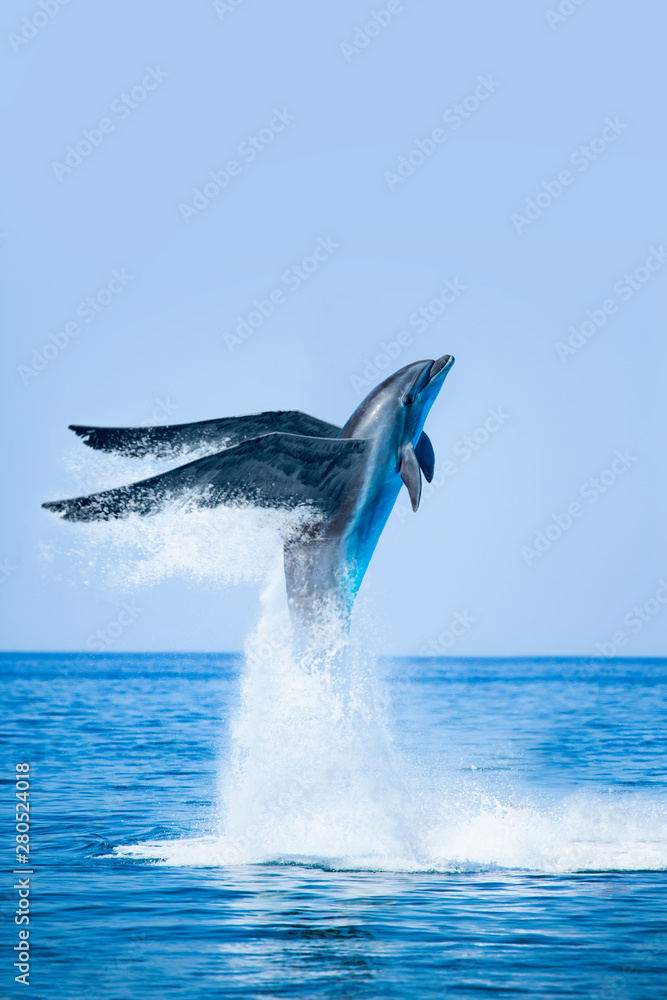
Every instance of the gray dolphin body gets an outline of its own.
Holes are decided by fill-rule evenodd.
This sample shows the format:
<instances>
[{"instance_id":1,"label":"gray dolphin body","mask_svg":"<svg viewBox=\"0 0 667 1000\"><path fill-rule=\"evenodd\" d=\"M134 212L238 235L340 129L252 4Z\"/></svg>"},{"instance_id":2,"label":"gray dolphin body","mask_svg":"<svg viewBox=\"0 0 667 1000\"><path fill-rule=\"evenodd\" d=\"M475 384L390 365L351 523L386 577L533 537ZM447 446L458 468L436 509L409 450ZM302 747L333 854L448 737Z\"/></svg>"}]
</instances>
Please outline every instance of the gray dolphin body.
<instances>
[{"instance_id":1,"label":"gray dolphin body","mask_svg":"<svg viewBox=\"0 0 667 1000\"><path fill-rule=\"evenodd\" d=\"M176 503L199 507L252 506L307 510L311 513L298 536L285 539L285 572L289 605L294 620L304 623L319 610L332 608L335 614L347 617L377 543L403 483L407 488L415 512L421 496L421 470L430 482L434 469L433 445L423 431L424 421L455 359L447 354L439 359L412 363L390 376L372 390L341 429L297 411L281 411L188 424L148 428L95 428L75 425L71 427L90 447L134 457L171 458L206 448L211 453L150 479L88 496L46 503L42 506L72 521L107 520L137 514L147 516Z\"/></svg>"}]
</instances>

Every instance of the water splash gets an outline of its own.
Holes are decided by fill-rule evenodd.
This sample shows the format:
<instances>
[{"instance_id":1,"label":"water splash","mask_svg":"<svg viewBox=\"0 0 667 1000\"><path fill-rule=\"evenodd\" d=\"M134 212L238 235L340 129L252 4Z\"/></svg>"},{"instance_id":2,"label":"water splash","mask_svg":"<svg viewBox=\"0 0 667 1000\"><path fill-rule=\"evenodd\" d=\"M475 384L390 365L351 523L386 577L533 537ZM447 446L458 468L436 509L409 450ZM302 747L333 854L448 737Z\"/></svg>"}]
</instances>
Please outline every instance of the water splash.
<instances>
[{"instance_id":1,"label":"water splash","mask_svg":"<svg viewBox=\"0 0 667 1000\"><path fill-rule=\"evenodd\" d=\"M472 787L462 816L452 817L450 823L442 825L433 820L408 843L401 844L378 828L360 844L366 825L362 822L344 844L332 844L329 831L312 823L312 809L306 808L301 825L292 818L283 831L302 835L288 844L289 850L279 850L276 841L262 841L252 830L237 837L211 836L147 842L115 848L116 855L150 860L169 866L226 866L270 863L307 865L345 871L358 870L401 872L475 873L525 871L548 873L614 871L662 871L667 869L667 812L656 804L635 799L610 804L593 795L572 797L551 808L529 805L518 807L502 802L482 805ZM281 821L285 809L302 810L302 800L296 795L275 801ZM310 821L311 829L308 839L302 834Z\"/></svg>"},{"instance_id":2,"label":"water splash","mask_svg":"<svg viewBox=\"0 0 667 1000\"><path fill-rule=\"evenodd\" d=\"M116 520L78 524L56 522L60 538L65 533L69 543L49 546L44 552L50 560L59 554L76 566L83 582L125 590L133 590L154 586L171 577L179 577L194 584L219 587L246 582L259 584L265 580L281 550L282 541L301 531L313 515L305 508L286 511L223 507L212 509L191 509L185 514L183 501L148 518L135 515ZM101 491L156 475L182 463L182 459L158 463L91 451L70 456L67 466L76 483L70 492L75 495Z\"/></svg>"},{"instance_id":3,"label":"water splash","mask_svg":"<svg viewBox=\"0 0 667 1000\"><path fill-rule=\"evenodd\" d=\"M289 625L281 569L278 565L263 599L263 617L248 643L239 707L231 728L230 764L222 779L223 819L220 832L232 843L237 859L246 859L251 851L264 857L302 853L333 857L351 851L374 854L389 841L397 846L405 840L406 832L401 809L404 793L391 743L386 717L387 699L374 670L372 659L348 635L344 623L319 616L319 644L304 651Z\"/></svg>"},{"instance_id":4,"label":"water splash","mask_svg":"<svg viewBox=\"0 0 667 1000\"><path fill-rule=\"evenodd\" d=\"M187 513L176 507L155 516L84 525L67 526L84 577L139 589L175 575L199 584L221 586L246 581L266 584L259 622L247 642L238 702L230 724L228 752L221 764L219 821L210 836L118 846L115 854L175 865L231 865L272 862L313 864L348 869L420 871L667 869L667 810L661 802L631 792L613 796L589 793L537 801L510 788L500 791L473 774L435 773L429 761L404 759L393 746L389 702L372 654L334 618L318 615L318 633L304 649L293 634L287 611L282 564L282 538L300 531L309 518L308 511L284 512L220 508ZM75 460L78 492L103 489L162 471L147 463L92 453Z\"/></svg>"},{"instance_id":5,"label":"water splash","mask_svg":"<svg viewBox=\"0 0 667 1000\"><path fill-rule=\"evenodd\" d=\"M230 749L221 771L222 814L217 831L209 836L138 844L116 849L123 856L153 859L168 865L239 865L263 863L296 863L348 870L464 872L523 870L550 872L597 870L657 870L667 868L667 810L661 802L633 793L609 794L583 793L562 797L534 797L470 772L434 773L427 762L403 758L392 745L388 697L378 677L373 656L332 620L321 629L319 652L295 654L295 639L289 623L280 564L275 564L262 601L262 618L248 641L239 701L230 728Z\"/></svg>"}]
</instances>

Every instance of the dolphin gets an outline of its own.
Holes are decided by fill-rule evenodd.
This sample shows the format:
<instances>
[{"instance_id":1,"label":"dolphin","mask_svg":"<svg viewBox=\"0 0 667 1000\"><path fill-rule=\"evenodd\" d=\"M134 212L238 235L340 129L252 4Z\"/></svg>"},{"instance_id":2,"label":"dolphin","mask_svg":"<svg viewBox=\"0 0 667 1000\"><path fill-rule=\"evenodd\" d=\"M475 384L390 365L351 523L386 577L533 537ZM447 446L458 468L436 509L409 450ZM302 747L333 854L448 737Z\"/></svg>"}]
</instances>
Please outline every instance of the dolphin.
<instances>
[{"instance_id":1,"label":"dolphin","mask_svg":"<svg viewBox=\"0 0 667 1000\"><path fill-rule=\"evenodd\" d=\"M198 507L234 506L305 510L308 515L297 535L287 534L284 540L284 562L288 601L293 621L307 622L318 609L331 610L348 621L352 606L373 553L402 485L406 486L414 512L419 508L422 472L430 483L434 472L434 449L422 427L455 359L447 354L439 359L413 362L388 377L370 392L341 428L298 411L277 411L187 424L134 428L101 428L76 425L69 427L91 448L138 458L173 459L192 452L206 453L163 474L117 488L77 498L46 502L42 506L69 521L91 521L150 515L174 504Z\"/></svg>"}]
</instances>

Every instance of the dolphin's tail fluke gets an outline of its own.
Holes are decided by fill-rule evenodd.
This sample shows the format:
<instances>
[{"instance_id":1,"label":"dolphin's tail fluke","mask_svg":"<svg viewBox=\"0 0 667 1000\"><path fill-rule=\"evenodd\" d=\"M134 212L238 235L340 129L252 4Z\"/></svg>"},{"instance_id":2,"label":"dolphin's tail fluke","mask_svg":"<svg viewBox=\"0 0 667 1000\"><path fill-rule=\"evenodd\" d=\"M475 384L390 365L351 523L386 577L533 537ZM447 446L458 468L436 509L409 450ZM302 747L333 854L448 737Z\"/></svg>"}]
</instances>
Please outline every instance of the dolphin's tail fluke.
<instances>
[{"instance_id":1,"label":"dolphin's tail fluke","mask_svg":"<svg viewBox=\"0 0 667 1000\"><path fill-rule=\"evenodd\" d=\"M131 428L113 428L70 425L71 429L91 448L136 458L172 459L184 454L202 449L212 452L235 446L244 441L272 433L284 433L335 439L341 428L299 411L268 411L261 413L182 424Z\"/></svg>"},{"instance_id":2,"label":"dolphin's tail fluke","mask_svg":"<svg viewBox=\"0 0 667 1000\"><path fill-rule=\"evenodd\" d=\"M332 516L343 499L361 489L370 440L311 437L288 433L270 433L196 460L160 475L129 485L82 497L44 503L43 507L70 521L89 521L122 518L132 514L147 515L155 513L174 503L205 507L225 505L253 506L291 509L301 506L311 508L323 518Z\"/></svg>"}]
</instances>

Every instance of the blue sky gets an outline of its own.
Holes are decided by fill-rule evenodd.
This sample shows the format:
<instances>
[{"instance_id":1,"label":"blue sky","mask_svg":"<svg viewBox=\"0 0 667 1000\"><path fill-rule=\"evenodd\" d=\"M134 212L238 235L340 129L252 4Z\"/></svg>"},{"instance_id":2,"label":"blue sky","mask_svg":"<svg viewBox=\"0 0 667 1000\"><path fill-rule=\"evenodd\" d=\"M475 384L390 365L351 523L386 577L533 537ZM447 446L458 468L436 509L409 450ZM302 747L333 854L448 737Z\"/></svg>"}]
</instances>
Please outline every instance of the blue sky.
<instances>
[{"instance_id":1,"label":"blue sky","mask_svg":"<svg viewBox=\"0 0 667 1000\"><path fill-rule=\"evenodd\" d=\"M125 601L137 600L142 610L108 644L109 649L238 649L257 614L256 586L216 589L174 578L138 594L83 582L66 556L43 557L62 544L64 526L40 509L41 501L79 492L67 464L78 447L67 424L127 425L194 420L274 408L297 408L342 425L374 380L411 361L451 353L458 359L427 422L440 473L415 516L403 495L372 562L361 596L385 652L438 651L459 654L663 654L667 630L665 479L665 344L663 322L667 269L662 100L665 14L656 4L631 9L617 1L447 5L430 0L275 5L263 0L177 4L12 2L2 8L5 147L0 246L4 279L3 450L6 474L0 550L5 649L87 649L90 634L119 618Z\"/></svg>"}]
</instances>

